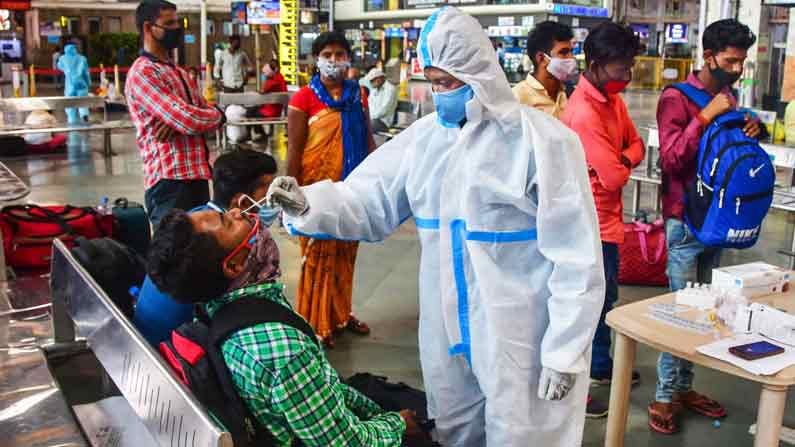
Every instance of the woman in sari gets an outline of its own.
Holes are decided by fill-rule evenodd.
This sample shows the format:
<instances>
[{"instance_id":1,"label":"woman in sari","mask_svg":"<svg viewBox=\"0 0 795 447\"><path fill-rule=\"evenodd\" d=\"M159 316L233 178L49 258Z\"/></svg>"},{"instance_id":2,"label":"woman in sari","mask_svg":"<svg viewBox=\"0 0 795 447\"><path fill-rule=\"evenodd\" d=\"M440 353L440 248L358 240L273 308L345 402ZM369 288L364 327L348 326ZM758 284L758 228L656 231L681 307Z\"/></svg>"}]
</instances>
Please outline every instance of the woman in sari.
<instances>
[{"instance_id":1,"label":"woman in sari","mask_svg":"<svg viewBox=\"0 0 795 447\"><path fill-rule=\"evenodd\" d=\"M309 185L323 180L340 181L353 171L375 147L370 127L367 100L357 82L344 79L350 64L351 46L340 32L325 32L314 41L312 50L319 70L309 84L294 95L290 102L288 112L288 175L295 177L301 185ZM304 316L327 347L333 347L335 335L346 329L361 335L369 334L370 328L352 315L352 286L358 243L354 242L300 237L302 268L299 282L297 304L298 312Z\"/></svg>"}]
</instances>

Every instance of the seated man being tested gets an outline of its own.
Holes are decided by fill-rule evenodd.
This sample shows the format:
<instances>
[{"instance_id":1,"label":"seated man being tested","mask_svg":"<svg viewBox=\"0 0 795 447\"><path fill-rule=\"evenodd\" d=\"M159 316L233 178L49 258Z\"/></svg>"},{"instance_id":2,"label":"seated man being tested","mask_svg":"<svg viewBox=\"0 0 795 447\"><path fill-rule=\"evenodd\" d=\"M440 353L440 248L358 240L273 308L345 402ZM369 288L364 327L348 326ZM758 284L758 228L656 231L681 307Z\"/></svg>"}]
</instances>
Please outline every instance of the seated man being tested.
<instances>
[{"instance_id":1,"label":"seated man being tested","mask_svg":"<svg viewBox=\"0 0 795 447\"><path fill-rule=\"evenodd\" d=\"M252 200L258 201L263 198L277 170L277 163L270 155L250 150L238 150L221 156L215 161L213 169L213 201L192 211L211 209L221 210L236 208L244 209L253 206ZM178 302L158 289L147 275L138 297L134 321L135 326L149 343L155 346L168 338L172 330L193 319L193 305ZM266 216L264 212L260 216L268 226L275 216Z\"/></svg>"},{"instance_id":2,"label":"seated man being tested","mask_svg":"<svg viewBox=\"0 0 795 447\"><path fill-rule=\"evenodd\" d=\"M421 433L411 412L385 412L373 401L341 382L317 341L301 330L281 322L262 322L237 330L220 343L221 353L239 395L260 424L272 434L278 446L291 447L297 439L305 446L399 447L404 437L411 439ZM160 290L183 302L201 303L211 320L224 307L238 300L268 300L292 311L280 282L279 251L268 229L255 215L233 209L225 212L210 210L189 213L174 209L164 217L155 233L150 250L148 264L149 275Z\"/></svg>"}]
</instances>

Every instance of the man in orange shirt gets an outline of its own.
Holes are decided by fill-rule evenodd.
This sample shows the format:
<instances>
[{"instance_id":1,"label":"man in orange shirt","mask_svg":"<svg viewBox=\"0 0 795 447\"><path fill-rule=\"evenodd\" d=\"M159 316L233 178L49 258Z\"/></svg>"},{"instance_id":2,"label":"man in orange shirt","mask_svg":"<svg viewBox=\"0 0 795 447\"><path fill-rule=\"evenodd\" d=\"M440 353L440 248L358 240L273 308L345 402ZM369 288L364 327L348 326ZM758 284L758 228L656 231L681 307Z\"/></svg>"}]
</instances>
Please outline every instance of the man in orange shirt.
<instances>
[{"instance_id":1,"label":"man in orange shirt","mask_svg":"<svg viewBox=\"0 0 795 447\"><path fill-rule=\"evenodd\" d=\"M600 226L606 284L606 293L604 305L594 339L591 367L592 383L606 385L610 384L613 363L610 354L610 330L605 321L606 313L610 311L618 298L618 245L624 242L622 191L629 179L631 171L644 159L645 148L629 115L625 104L620 94L631 81L635 57L639 50L639 42L631 29L612 22L606 22L592 29L584 44L587 69L583 74L561 118L563 122L578 134L584 147ZM639 375L633 371L633 383L639 382Z\"/></svg>"}]
</instances>

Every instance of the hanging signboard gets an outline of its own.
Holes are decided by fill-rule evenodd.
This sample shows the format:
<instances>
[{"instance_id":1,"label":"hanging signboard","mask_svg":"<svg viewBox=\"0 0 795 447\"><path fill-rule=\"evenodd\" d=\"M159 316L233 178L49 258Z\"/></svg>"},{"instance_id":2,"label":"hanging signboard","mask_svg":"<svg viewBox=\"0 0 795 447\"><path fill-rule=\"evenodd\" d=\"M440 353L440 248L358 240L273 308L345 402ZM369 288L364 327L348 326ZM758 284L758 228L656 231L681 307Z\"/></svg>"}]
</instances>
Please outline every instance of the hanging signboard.
<instances>
[{"instance_id":1,"label":"hanging signboard","mask_svg":"<svg viewBox=\"0 0 795 447\"><path fill-rule=\"evenodd\" d=\"M232 24L246 24L247 6L247 2L231 2Z\"/></svg>"},{"instance_id":2,"label":"hanging signboard","mask_svg":"<svg viewBox=\"0 0 795 447\"><path fill-rule=\"evenodd\" d=\"M31 9L31 0L0 0L0 9L19 11L26 11Z\"/></svg>"},{"instance_id":3,"label":"hanging signboard","mask_svg":"<svg viewBox=\"0 0 795 447\"><path fill-rule=\"evenodd\" d=\"M48 22L41 22L39 29L40 36L53 37L60 37L62 34L62 30L59 22L46 21Z\"/></svg>"},{"instance_id":4,"label":"hanging signboard","mask_svg":"<svg viewBox=\"0 0 795 447\"><path fill-rule=\"evenodd\" d=\"M671 23L666 25L666 43L688 43L688 28L687 24L681 23Z\"/></svg>"},{"instance_id":5,"label":"hanging signboard","mask_svg":"<svg viewBox=\"0 0 795 447\"><path fill-rule=\"evenodd\" d=\"M609 12L607 8L590 7L574 5L569 5L550 3L547 6L547 11L553 14L559 15L576 16L599 18L609 18Z\"/></svg>"},{"instance_id":6,"label":"hanging signboard","mask_svg":"<svg viewBox=\"0 0 795 447\"><path fill-rule=\"evenodd\" d=\"M403 0L403 9L418 9L435 8L447 5L468 6L472 5L485 4L485 0Z\"/></svg>"},{"instance_id":7,"label":"hanging signboard","mask_svg":"<svg viewBox=\"0 0 795 447\"><path fill-rule=\"evenodd\" d=\"M248 3L247 12L247 23L254 25L272 25L281 23L281 18L280 5L278 0L268 0L266 1L253 1Z\"/></svg>"}]
</instances>

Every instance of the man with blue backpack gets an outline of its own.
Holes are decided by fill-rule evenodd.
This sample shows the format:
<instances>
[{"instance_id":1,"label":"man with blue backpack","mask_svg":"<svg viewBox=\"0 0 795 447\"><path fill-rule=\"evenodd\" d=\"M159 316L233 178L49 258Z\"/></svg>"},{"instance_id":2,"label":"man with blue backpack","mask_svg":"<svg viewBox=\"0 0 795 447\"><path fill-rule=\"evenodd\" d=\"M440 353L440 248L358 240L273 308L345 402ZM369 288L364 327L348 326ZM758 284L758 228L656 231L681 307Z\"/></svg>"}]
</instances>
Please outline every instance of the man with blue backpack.
<instances>
[{"instance_id":1,"label":"man with blue backpack","mask_svg":"<svg viewBox=\"0 0 795 447\"><path fill-rule=\"evenodd\" d=\"M665 219L668 250L667 272L672 292L684 288L688 281L708 283L713 268L718 266L721 248L746 248L756 241L761 223L770 205L775 174L770 160L758 144L762 129L758 121L746 112L738 111L731 87L741 76L748 50L757 40L748 27L734 19L726 19L712 23L703 32L704 68L690 74L686 82L669 87L661 94L657 110L663 186L663 215ZM658 378L655 399L649 406L649 425L652 430L667 435L679 430L678 413L684 408L711 418L726 417L726 410L722 405L692 389L693 363L664 352L658 360Z\"/></svg>"}]
</instances>

